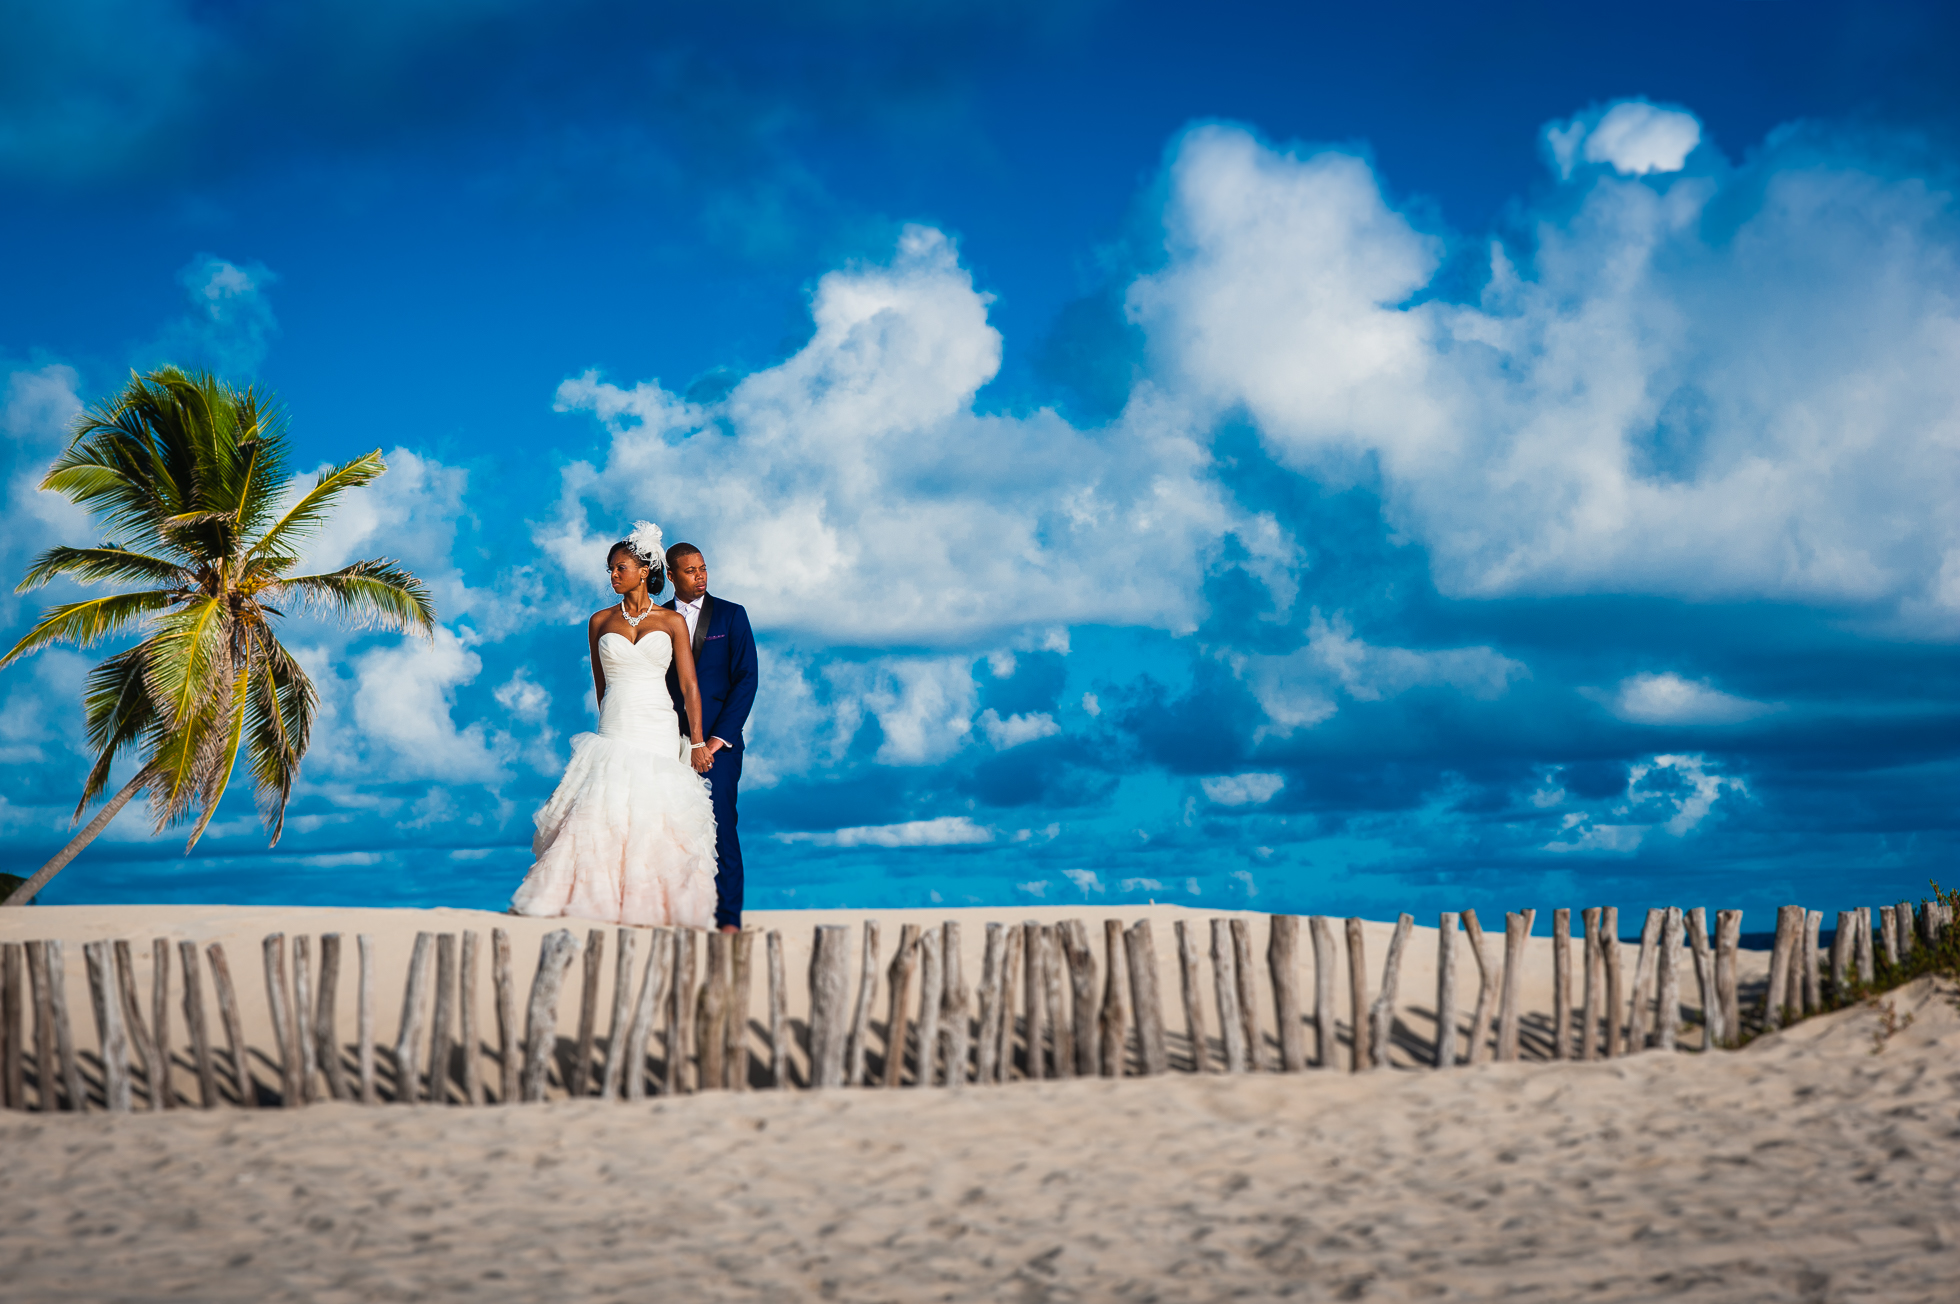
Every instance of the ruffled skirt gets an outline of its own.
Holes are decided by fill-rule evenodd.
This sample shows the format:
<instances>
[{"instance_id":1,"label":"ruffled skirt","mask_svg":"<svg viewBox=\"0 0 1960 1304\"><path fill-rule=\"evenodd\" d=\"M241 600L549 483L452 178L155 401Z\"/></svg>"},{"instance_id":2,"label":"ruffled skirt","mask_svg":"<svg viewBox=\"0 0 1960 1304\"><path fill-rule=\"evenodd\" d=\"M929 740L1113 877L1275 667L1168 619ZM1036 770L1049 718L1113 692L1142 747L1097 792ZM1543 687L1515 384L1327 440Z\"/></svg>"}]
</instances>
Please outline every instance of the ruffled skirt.
<instances>
[{"instance_id":1,"label":"ruffled skirt","mask_svg":"<svg viewBox=\"0 0 1960 1304\"><path fill-rule=\"evenodd\" d=\"M572 760L552 797L535 816L534 865L512 898L512 911L526 916L567 916L639 926L681 925L713 928L716 903L716 827L706 779L671 752L626 744L599 734L583 733L572 738Z\"/></svg>"}]
</instances>

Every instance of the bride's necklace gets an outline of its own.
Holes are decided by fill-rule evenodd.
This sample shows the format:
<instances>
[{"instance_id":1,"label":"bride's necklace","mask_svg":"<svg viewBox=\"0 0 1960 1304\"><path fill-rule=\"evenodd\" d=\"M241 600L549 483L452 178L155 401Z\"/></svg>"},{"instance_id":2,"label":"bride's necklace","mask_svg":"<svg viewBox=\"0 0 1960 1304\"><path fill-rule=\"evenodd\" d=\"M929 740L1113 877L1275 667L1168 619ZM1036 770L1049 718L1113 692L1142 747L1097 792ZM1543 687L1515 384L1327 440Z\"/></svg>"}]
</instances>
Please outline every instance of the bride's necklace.
<instances>
[{"instance_id":1,"label":"bride's necklace","mask_svg":"<svg viewBox=\"0 0 1960 1304\"><path fill-rule=\"evenodd\" d=\"M631 628L637 629L639 625L653 610L655 604L650 604L648 609L636 616L627 611L624 600L618 605L622 616Z\"/></svg>"}]
</instances>

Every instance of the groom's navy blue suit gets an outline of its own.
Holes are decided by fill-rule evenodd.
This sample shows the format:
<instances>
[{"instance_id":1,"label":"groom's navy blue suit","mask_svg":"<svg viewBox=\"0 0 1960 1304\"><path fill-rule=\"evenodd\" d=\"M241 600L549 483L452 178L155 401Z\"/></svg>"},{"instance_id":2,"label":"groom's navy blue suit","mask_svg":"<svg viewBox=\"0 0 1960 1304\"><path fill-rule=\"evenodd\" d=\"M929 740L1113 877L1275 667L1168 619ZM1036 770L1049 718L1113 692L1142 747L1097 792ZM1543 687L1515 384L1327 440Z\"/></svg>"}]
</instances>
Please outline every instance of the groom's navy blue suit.
<instances>
[{"instance_id":1,"label":"groom's navy blue suit","mask_svg":"<svg viewBox=\"0 0 1960 1304\"><path fill-rule=\"evenodd\" d=\"M757 683L756 643L744 607L706 594L691 642L704 721L703 739L720 738L728 745L716 753L708 777L717 828L717 924L740 927L743 898L743 865L737 832L736 800L743 759L743 729L754 700ZM676 667L669 666L667 683L684 735L692 737ZM677 604L671 599L662 605L671 611Z\"/></svg>"}]
</instances>

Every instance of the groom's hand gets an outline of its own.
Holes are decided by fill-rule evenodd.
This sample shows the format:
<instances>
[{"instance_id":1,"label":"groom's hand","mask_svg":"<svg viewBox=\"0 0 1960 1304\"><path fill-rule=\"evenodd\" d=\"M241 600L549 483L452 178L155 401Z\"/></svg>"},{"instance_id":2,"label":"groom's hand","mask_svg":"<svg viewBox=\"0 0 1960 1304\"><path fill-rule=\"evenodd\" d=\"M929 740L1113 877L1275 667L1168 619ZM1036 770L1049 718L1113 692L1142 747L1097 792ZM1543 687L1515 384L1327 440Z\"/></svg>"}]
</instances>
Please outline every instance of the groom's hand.
<instances>
[{"instance_id":1,"label":"groom's hand","mask_svg":"<svg viewBox=\"0 0 1960 1304\"><path fill-rule=\"evenodd\" d=\"M695 748L690 751L690 764L697 773L707 774L712 768L712 744L705 748Z\"/></svg>"}]
</instances>

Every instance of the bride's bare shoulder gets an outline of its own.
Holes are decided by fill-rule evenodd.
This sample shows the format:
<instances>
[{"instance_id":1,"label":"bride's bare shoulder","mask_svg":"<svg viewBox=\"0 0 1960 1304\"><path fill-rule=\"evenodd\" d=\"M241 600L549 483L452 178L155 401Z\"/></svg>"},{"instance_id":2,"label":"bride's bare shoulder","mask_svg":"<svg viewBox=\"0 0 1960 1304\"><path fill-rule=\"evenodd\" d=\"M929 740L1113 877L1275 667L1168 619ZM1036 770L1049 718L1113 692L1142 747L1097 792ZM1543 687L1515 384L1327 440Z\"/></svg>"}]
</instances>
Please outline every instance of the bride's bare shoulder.
<instances>
[{"instance_id":1,"label":"bride's bare shoulder","mask_svg":"<svg viewBox=\"0 0 1960 1304\"><path fill-rule=\"evenodd\" d=\"M615 607L608 607L593 613L588 622L589 633L596 635L607 622L614 611Z\"/></svg>"}]
</instances>

